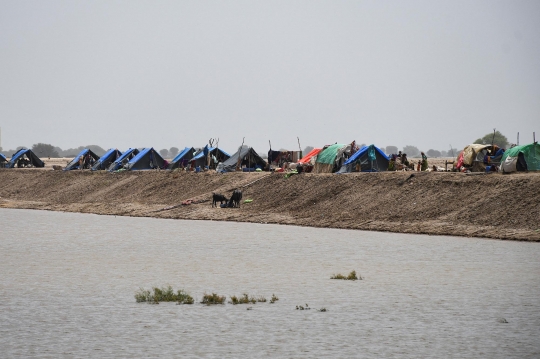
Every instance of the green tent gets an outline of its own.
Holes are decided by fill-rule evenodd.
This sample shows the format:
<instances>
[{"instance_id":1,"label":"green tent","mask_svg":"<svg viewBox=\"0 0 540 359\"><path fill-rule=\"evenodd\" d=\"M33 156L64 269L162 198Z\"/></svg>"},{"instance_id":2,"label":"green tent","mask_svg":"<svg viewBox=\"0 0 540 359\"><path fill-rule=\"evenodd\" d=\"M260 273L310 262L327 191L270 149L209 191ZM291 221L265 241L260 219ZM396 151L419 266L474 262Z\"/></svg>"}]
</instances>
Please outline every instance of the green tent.
<instances>
[{"instance_id":1,"label":"green tent","mask_svg":"<svg viewBox=\"0 0 540 359\"><path fill-rule=\"evenodd\" d=\"M516 146L507 150L504 154L501 161L501 168L504 173L519 171L540 171L540 146L537 142L520 146Z\"/></svg>"},{"instance_id":2,"label":"green tent","mask_svg":"<svg viewBox=\"0 0 540 359\"><path fill-rule=\"evenodd\" d=\"M313 169L313 173L332 173L341 167L341 163L339 163L342 156L347 150L348 147L350 153L350 145L340 144L335 144L327 147L320 152L317 157L315 165Z\"/></svg>"}]
</instances>

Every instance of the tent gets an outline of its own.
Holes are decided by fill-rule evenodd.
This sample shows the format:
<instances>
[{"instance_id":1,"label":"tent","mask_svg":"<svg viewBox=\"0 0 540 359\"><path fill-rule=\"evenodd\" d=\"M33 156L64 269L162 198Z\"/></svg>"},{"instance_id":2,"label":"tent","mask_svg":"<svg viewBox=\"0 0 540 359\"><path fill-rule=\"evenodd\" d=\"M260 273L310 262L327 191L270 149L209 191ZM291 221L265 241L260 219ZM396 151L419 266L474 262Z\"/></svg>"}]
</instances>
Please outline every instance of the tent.
<instances>
[{"instance_id":1,"label":"tent","mask_svg":"<svg viewBox=\"0 0 540 359\"><path fill-rule=\"evenodd\" d=\"M190 160L191 168L202 167L206 166L208 161L207 157L209 153L211 157L210 164L210 168L215 168L218 163L224 162L231 157L228 153L218 148L205 146L205 147L196 153L194 157Z\"/></svg>"},{"instance_id":2,"label":"tent","mask_svg":"<svg viewBox=\"0 0 540 359\"><path fill-rule=\"evenodd\" d=\"M340 169L342 165L345 161L351 149L351 145L341 144L336 144L325 147L318 155L313 170L313 173L331 173L335 172Z\"/></svg>"},{"instance_id":3,"label":"tent","mask_svg":"<svg viewBox=\"0 0 540 359\"><path fill-rule=\"evenodd\" d=\"M123 168L129 161L139 153L139 150L135 148L129 148L108 167L108 171L116 171Z\"/></svg>"},{"instance_id":4,"label":"tent","mask_svg":"<svg viewBox=\"0 0 540 359\"><path fill-rule=\"evenodd\" d=\"M5 167L7 163L7 159L4 155L0 153L0 168L1 168Z\"/></svg>"},{"instance_id":5,"label":"tent","mask_svg":"<svg viewBox=\"0 0 540 359\"><path fill-rule=\"evenodd\" d=\"M21 149L12 156L11 160L7 163L6 168L14 168L15 166L20 167L44 167L45 165L41 159L35 155L33 151L29 149Z\"/></svg>"},{"instance_id":6,"label":"tent","mask_svg":"<svg viewBox=\"0 0 540 359\"><path fill-rule=\"evenodd\" d=\"M195 152L196 152L194 148L192 147L185 147L171 162L168 167L168 169L173 169L181 167L181 168L186 167L188 163L193 157Z\"/></svg>"},{"instance_id":7,"label":"tent","mask_svg":"<svg viewBox=\"0 0 540 359\"><path fill-rule=\"evenodd\" d=\"M308 154L298 161L298 163L305 164L311 163L312 158L316 157L322 150L322 148L315 148L308 153Z\"/></svg>"},{"instance_id":8,"label":"tent","mask_svg":"<svg viewBox=\"0 0 540 359\"><path fill-rule=\"evenodd\" d=\"M146 170L162 168L164 167L165 161L158 152L151 148L146 148L141 151L135 156L123 167L127 170Z\"/></svg>"},{"instance_id":9,"label":"tent","mask_svg":"<svg viewBox=\"0 0 540 359\"><path fill-rule=\"evenodd\" d=\"M484 152L491 148L491 145L476 144L472 144L465 147L463 151L459 155L457 161L456 167L458 170L463 166L467 167L471 167L475 161L483 161Z\"/></svg>"},{"instance_id":10,"label":"tent","mask_svg":"<svg viewBox=\"0 0 540 359\"><path fill-rule=\"evenodd\" d=\"M270 149L268 152L268 162L276 165L280 167L285 163L296 163L301 159L302 155L302 151L287 151L289 150L275 151Z\"/></svg>"},{"instance_id":11,"label":"tent","mask_svg":"<svg viewBox=\"0 0 540 359\"><path fill-rule=\"evenodd\" d=\"M72 161L68 163L64 169L64 171L79 169L91 168L95 162L101 158L92 151L88 149L83 149ZM83 161L83 168L80 168L80 164L81 158Z\"/></svg>"},{"instance_id":12,"label":"tent","mask_svg":"<svg viewBox=\"0 0 540 359\"><path fill-rule=\"evenodd\" d=\"M372 144L371 145L363 147L352 155L343 165L338 173L363 172L374 172L387 171L389 163L389 157L379 148Z\"/></svg>"},{"instance_id":13,"label":"tent","mask_svg":"<svg viewBox=\"0 0 540 359\"><path fill-rule=\"evenodd\" d=\"M251 171L257 168L264 169L267 164L256 152L252 147L244 146L224 162L218 165L216 170L219 172L234 172L238 168L249 168L244 171Z\"/></svg>"},{"instance_id":14,"label":"tent","mask_svg":"<svg viewBox=\"0 0 540 359\"><path fill-rule=\"evenodd\" d=\"M91 169L94 171L97 170L105 170L115 161L123 154L117 149L109 149L108 151L95 162Z\"/></svg>"},{"instance_id":15,"label":"tent","mask_svg":"<svg viewBox=\"0 0 540 359\"><path fill-rule=\"evenodd\" d=\"M505 173L508 173L518 171L540 171L540 146L536 141L535 143L520 146L516 146L507 150L504 154L502 158L501 170Z\"/></svg>"}]
</instances>

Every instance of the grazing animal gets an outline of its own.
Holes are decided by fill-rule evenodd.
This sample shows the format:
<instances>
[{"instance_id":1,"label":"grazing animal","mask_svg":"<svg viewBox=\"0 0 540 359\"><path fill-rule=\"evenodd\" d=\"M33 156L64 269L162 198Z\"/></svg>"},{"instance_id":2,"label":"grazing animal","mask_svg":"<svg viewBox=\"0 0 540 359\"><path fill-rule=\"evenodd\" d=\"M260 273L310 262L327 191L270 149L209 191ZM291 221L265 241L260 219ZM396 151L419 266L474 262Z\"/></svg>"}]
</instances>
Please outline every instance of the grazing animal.
<instances>
[{"instance_id":1,"label":"grazing animal","mask_svg":"<svg viewBox=\"0 0 540 359\"><path fill-rule=\"evenodd\" d=\"M236 190L234 190L229 201L228 207L236 207L240 208L240 204L242 197L242 191L238 189Z\"/></svg>"},{"instance_id":2,"label":"grazing animal","mask_svg":"<svg viewBox=\"0 0 540 359\"><path fill-rule=\"evenodd\" d=\"M227 203L228 202L227 198L223 195L221 194L213 193L212 207L217 207L217 203L219 200L220 204L223 204L223 202Z\"/></svg>"}]
</instances>

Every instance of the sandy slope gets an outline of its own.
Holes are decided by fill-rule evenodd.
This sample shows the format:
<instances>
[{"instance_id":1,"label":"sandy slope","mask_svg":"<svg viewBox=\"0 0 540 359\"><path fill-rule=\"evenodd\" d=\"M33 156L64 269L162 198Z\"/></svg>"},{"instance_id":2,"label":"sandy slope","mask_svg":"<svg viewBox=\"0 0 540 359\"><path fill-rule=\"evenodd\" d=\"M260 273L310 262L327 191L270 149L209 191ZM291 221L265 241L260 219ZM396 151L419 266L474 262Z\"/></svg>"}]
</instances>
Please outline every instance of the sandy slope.
<instances>
[{"instance_id":1,"label":"sandy slope","mask_svg":"<svg viewBox=\"0 0 540 359\"><path fill-rule=\"evenodd\" d=\"M367 173L344 175L325 175L303 174L286 179L283 174L255 173L233 173L229 174L146 171L114 174L85 171L66 172L25 169L0 169L0 207L25 208L104 214L169 218L220 220L386 231L397 232L452 235L521 240L540 241L540 173L507 175L498 174L469 176L457 173L415 173L415 177L405 182L411 172ZM243 204L240 209L211 208L210 199L213 191L229 195L233 189L244 186L244 199L254 199L251 204ZM186 199L200 199L208 202L185 206L179 204Z\"/></svg>"}]
</instances>

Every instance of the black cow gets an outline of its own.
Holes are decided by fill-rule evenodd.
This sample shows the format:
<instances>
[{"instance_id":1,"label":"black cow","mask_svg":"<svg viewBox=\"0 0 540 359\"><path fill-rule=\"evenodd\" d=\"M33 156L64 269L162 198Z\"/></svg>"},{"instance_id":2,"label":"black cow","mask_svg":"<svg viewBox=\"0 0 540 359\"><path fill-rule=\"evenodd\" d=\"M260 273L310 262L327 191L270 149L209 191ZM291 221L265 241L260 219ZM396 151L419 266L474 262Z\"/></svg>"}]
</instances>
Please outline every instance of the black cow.
<instances>
[{"instance_id":1,"label":"black cow","mask_svg":"<svg viewBox=\"0 0 540 359\"><path fill-rule=\"evenodd\" d=\"M229 201L228 207L236 207L240 208L240 204L242 197L242 191L238 189L236 190L234 190Z\"/></svg>"},{"instance_id":2,"label":"black cow","mask_svg":"<svg viewBox=\"0 0 540 359\"><path fill-rule=\"evenodd\" d=\"M219 200L220 204L223 204L223 202L227 203L228 201L226 197L224 195L220 194L213 193L213 196L212 207L217 207L217 203Z\"/></svg>"}]
</instances>

